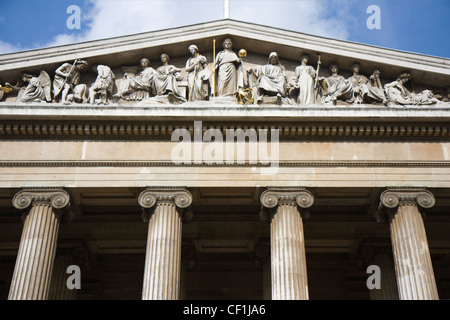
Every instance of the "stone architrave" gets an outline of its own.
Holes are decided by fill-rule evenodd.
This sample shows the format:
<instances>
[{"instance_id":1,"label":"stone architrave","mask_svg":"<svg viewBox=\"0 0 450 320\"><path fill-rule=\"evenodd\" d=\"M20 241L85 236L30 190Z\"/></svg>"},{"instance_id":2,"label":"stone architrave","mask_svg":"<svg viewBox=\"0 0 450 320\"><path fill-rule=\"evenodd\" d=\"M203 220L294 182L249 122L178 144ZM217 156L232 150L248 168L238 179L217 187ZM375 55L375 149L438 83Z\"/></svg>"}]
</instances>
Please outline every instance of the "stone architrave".
<instances>
[{"instance_id":1,"label":"stone architrave","mask_svg":"<svg viewBox=\"0 0 450 320\"><path fill-rule=\"evenodd\" d=\"M389 189L383 192L381 196L380 211L379 217L389 221L393 251L397 282L399 291L399 298L402 300L435 300L439 299L431 259L429 248L424 225L420 210L433 207L435 203L435 199L432 193L422 188L400 189Z\"/></svg>"},{"instance_id":2,"label":"stone architrave","mask_svg":"<svg viewBox=\"0 0 450 320\"><path fill-rule=\"evenodd\" d=\"M314 197L310 192L304 189L298 188L272 188L263 192L260 199L263 206L272 210L270 230L271 236L271 262L272 296L272 300L309 300L305 248L302 217L298 207L303 208L308 208L314 203Z\"/></svg>"},{"instance_id":3,"label":"stone architrave","mask_svg":"<svg viewBox=\"0 0 450 320\"><path fill-rule=\"evenodd\" d=\"M163 188L159 189L148 188L139 195L138 201L144 212L144 216L148 215L148 235L146 253L142 300L179 300L180 294L181 255L182 233L182 209L189 207L192 202L192 196L189 191L181 188Z\"/></svg>"},{"instance_id":4,"label":"stone architrave","mask_svg":"<svg viewBox=\"0 0 450 320\"><path fill-rule=\"evenodd\" d=\"M13 197L13 204L15 208L23 210L31 207L25 219L24 225L8 299L11 300L46 300L48 297L52 272L56 249L56 245L61 215L63 211L69 204L70 197L68 193L62 189L46 189L33 189L20 191Z\"/></svg>"}]
</instances>

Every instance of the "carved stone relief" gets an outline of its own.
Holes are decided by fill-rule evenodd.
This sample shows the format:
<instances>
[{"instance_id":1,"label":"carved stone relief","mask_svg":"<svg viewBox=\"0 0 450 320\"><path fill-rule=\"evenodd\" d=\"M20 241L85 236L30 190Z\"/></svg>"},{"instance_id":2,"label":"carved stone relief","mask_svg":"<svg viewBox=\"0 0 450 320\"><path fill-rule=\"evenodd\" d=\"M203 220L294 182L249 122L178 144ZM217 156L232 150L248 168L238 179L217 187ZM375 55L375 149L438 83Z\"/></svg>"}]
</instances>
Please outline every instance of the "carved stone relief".
<instances>
[{"instance_id":1,"label":"carved stone relief","mask_svg":"<svg viewBox=\"0 0 450 320\"><path fill-rule=\"evenodd\" d=\"M361 64L357 62L351 66L352 75L347 78L339 74L339 66L331 61L324 61L329 67L329 73L320 69L320 54L316 68L311 66L309 56L304 53L300 59L300 65L294 68L294 62L289 62L287 69L276 51L270 53L267 64L260 65L252 63L242 62L246 49L241 49L238 56L233 50L233 41L228 38L223 41L223 50L212 56L214 61L208 62L207 56L203 55L195 44L191 44L188 49L190 55L187 59L184 68L177 61L174 66L166 53L160 54L161 63L159 67L151 68L149 58L142 58L139 66L128 65L111 67L103 64L89 65L87 60L78 59L72 62L63 63L53 73L42 69L39 74L24 72L15 86L7 82L0 89L0 99L25 103L48 102L67 104L81 103L88 104L129 104L140 103L177 104L196 101L207 101L248 104L308 105L321 104L325 106L361 104L391 107L414 106L425 106L450 103L450 88L437 87L432 89L425 89L418 93L408 89L405 85L412 78L408 72L400 74L394 82L389 79L381 79L380 71L375 69L370 77L361 74ZM82 74L90 72L97 74L93 84L82 79ZM118 77L120 69L123 75Z\"/></svg>"}]
</instances>

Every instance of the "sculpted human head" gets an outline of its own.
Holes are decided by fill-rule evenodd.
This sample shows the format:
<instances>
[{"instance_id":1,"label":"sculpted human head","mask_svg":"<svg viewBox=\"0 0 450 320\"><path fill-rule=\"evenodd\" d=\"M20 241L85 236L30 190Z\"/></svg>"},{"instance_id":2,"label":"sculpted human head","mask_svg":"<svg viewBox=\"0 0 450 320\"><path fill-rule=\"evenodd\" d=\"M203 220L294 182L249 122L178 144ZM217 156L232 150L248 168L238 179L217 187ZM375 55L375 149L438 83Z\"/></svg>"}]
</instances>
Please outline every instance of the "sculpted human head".
<instances>
[{"instance_id":1,"label":"sculpted human head","mask_svg":"<svg viewBox=\"0 0 450 320\"><path fill-rule=\"evenodd\" d=\"M188 49L191 54L194 55L194 54L199 52L198 47L195 45L190 45Z\"/></svg>"},{"instance_id":2,"label":"sculpted human head","mask_svg":"<svg viewBox=\"0 0 450 320\"><path fill-rule=\"evenodd\" d=\"M275 65L279 63L279 61L278 54L275 52L271 52L269 55L269 62L270 64Z\"/></svg>"},{"instance_id":3,"label":"sculpted human head","mask_svg":"<svg viewBox=\"0 0 450 320\"><path fill-rule=\"evenodd\" d=\"M85 60L78 60L75 64L75 68L80 71L85 70L88 66L88 62Z\"/></svg>"},{"instance_id":4,"label":"sculpted human head","mask_svg":"<svg viewBox=\"0 0 450 320\"><path fill-rule=\"evenodd\" d=\"M333 73L337 73L339 70L339 68L337 64L336 63L332 63L329 67L330 72Z\"/></svg>"},{"instance_id":5,"label":"sculpted human head","mask_svg":"<svg viewBox=\"0 0 450 320\"><path fill-rule=\"evenodd\" d=\"M168 62L169 62L170 58L169 57L166 53L162 53L164 54L161 54L161 60L163 63Z\"/></svg>"},{"instance_id":6,"label":"sculpted human head","mask_svg":"<svg viewBox=\"0 0 450 320\"><path fill-rule=\"evenodd\" d=\"M411 79L411 75L408 73L404 73L400 74L397 78L397 81L404 83L405 83L409 80Z\"/></svg>"},{"instance_id":7,"label":"sculpted human head","mask_svg":"<svg viewBox=\"0 0 450 320\"><path fill-rule=\"evenodd\" d=\"M149 59L145 58L143 58L142 60L141 58L140 64L143 68L147 67L151 64L150 63Z\"/></svg>"},{"instance_id":8,"label":"sculpted human head","mask_svg":"<svg viewBox=\"0 0 450 320\"><path fill-rule=\"evenodd\" d=\"M309 55L305 54L304 53L301 57L301 62L305 64L307 64L309 60Z\"/></svg>"},{"instance_id":9,"label":"sculpted human head","mask_svg":"<svg viewBox=\"0 0 450 320\"><path fill-rule=\"evenodd\" d=\"M31 79L34 76L31 74L26 72L22 72L22 81L28 83Z\"/></svg>"},{"instance_id":10,"label":"sculpted human head","mask_svg":"<svg viewBox=\"0 0 450 320\"><path fill-rule=\"evenodd\" d=\"M352 68L352 71L356 73L359 73L360 71L360 64L358 63L354 63L351 68Z\"/></svg>"},{"instance_id":11,"label":"sculpted human head","mask_svg":"<svg viewBox=\"0 0 450 320\"><path fill-rule=\"evenodd\" d=\"M223 48L226 49L230 49L231 51L232 47L232 40L230 38L226 38L223 42Z\"/></svg>"}]
</instances>

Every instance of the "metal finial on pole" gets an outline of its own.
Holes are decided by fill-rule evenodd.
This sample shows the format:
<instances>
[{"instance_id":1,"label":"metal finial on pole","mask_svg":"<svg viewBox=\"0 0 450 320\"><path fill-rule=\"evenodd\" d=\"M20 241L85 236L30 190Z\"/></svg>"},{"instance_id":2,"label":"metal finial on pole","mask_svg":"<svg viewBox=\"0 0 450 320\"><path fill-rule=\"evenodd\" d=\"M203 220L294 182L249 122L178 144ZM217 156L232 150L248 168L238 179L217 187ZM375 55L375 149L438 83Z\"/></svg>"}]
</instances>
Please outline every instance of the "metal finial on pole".
<instances>
[{"instance_id":1,"label":"metal finial on pole","mask_svg":"<svg viewBox=\"0 0 450 320\"><path fill-rule=\"evenodd\" d=\"M224 0L224 17L222 18L226 19L229 19L229 0Z\"/></svg>"}]
</instances>

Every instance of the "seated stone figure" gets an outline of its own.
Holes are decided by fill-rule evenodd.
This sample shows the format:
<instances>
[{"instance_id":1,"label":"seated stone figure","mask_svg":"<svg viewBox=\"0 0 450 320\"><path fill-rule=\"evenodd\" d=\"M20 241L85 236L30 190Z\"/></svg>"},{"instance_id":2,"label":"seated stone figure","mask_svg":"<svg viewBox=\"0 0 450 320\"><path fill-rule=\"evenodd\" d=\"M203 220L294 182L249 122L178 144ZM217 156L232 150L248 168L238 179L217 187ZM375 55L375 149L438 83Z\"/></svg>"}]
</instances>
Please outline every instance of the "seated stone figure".
<instances>
[{"instance_id":1,"label":"seated stone figure","mask_svg":"<svg viewBox=\"0 0 450 320\"><path fill-rule=\"evenodd\" d=\"M140 60L140 64L143 70L140 75L136 77L125 73L124 75L125 79L122 83L118 91L114 96L116 98L121 98L125 100L132 101L138 101L143 100L149 98L153 94L152 91L153 82L153 78L156 74L156 71L150 67L150 62L148 58L144 58Z\"/></svg>"},{"instance_id":2,"label":"seated stone figure","mask_svg":"<svg viewBox=\"0 0 450 320\"><path fill-rule=\"evenodd\" d=\"M322 103L330 102L335 100L336 102L337 96L334 94L340 90L345 91L345 87L349 85L346 82L344 77L338 74L339 69L337 64L332 64L328 67L332 75L326 78L322 76L318 78L319 87L321 92L322 98ZM344 90L341 90L341 86L343 86Z\"/></svg>"},{"instance_id":3,"label":"seated stone figure","mask_svg":"<svg viewBox=\"0 0 450 320\"><path fill-rule=\"evenodd\" d=\"M156 69L156 74L153 78L153 90L157 96L167 96L170 103L181 103L186 102L186 100L181 93L178 86L177 81L182 81L181 69L169 64L169 56L164 53L161 56L162 66Z\"/></svg>"},{"instance_id":4,"label":"seated stone figure","mask_svg":"<svg viewBox=\"0 0 450 320\"><path fill-rule=\"evenodd\" d=\"M267 64L262 67L258 70L251 68L247 72L257 80L249 81L251 86L253 85L256 90L255 94L256 102L259 104L263 103L263 99L265 96L270 97L276 97L276 103L280 104L282 102L282 98L286 96L287 82L287 76L285 67L279 62L278 54L275 51L269 54L269 60Z\"/></svg>"},{"instance_id":5,"label":"seated stone figure","mask_svg":"<svg viewBox=\"0 0 450 320\"><path fill-rule=\"evenodd\" d=\"M108 104L108 96L112 94L114 83L115 76L111 69L107 66L103 65L95 65L92 67L93 71L97 71L97 77L94 84L89 88L89 100L90 104L94 104L96 101L96 97L100 94L100 99L99 103Z\"/></svg>"},{"instance_id":6,"label":"seated stone figure","mask_svg":"<svg viewBox=\"0 0 450 320\"><path fill-rule=\"evenodd\" d=\"M52 102L51 91L51 80L49 75L45 71L41 71L39 76L37 77L27 73L22 73L22 78L23 82L28 84L18 98L18 101L23 102Z\"/></svg>"},{"instance_id":7,"label":"seated stone figure","mask_svg":"<svg viewBox=\"0 0 450 320\"><path fill-rule=\"evenodd\" d=\"M375 71L370 80L363 75L359 75L360 69L360 64L355 62L352 66L353 75L347 79L344 80L341 76L337 76L337 68L334 74L333 71L329 81L332 83L323 95L322 102L326 103L331 102L335 103L338 99L346 101L348 103L354 103L359 104L364 102L368 103L379 102L385 103L386 101L379 78L379 71ZM338 67L331 65L329 69ZM323 77L318 79L323 82Z\"/></svg>"},{"instance_id":8,"label":"seated stone figure","mask_svg":"<svg viewBox=\"0 0 450 320\"><path fill-rule=\"evenodd\" d=\"M407 73L403 73L398 76L396 80L390 83L386 84L384 88L385 92L388 102L388 106L397 105L428 105L437 103L439 101L433 97L433 94L431 90L424 90L418 94L410 92L404 85L404 84L411 79L411 75Z\"/></svg>"}]
</instances>

